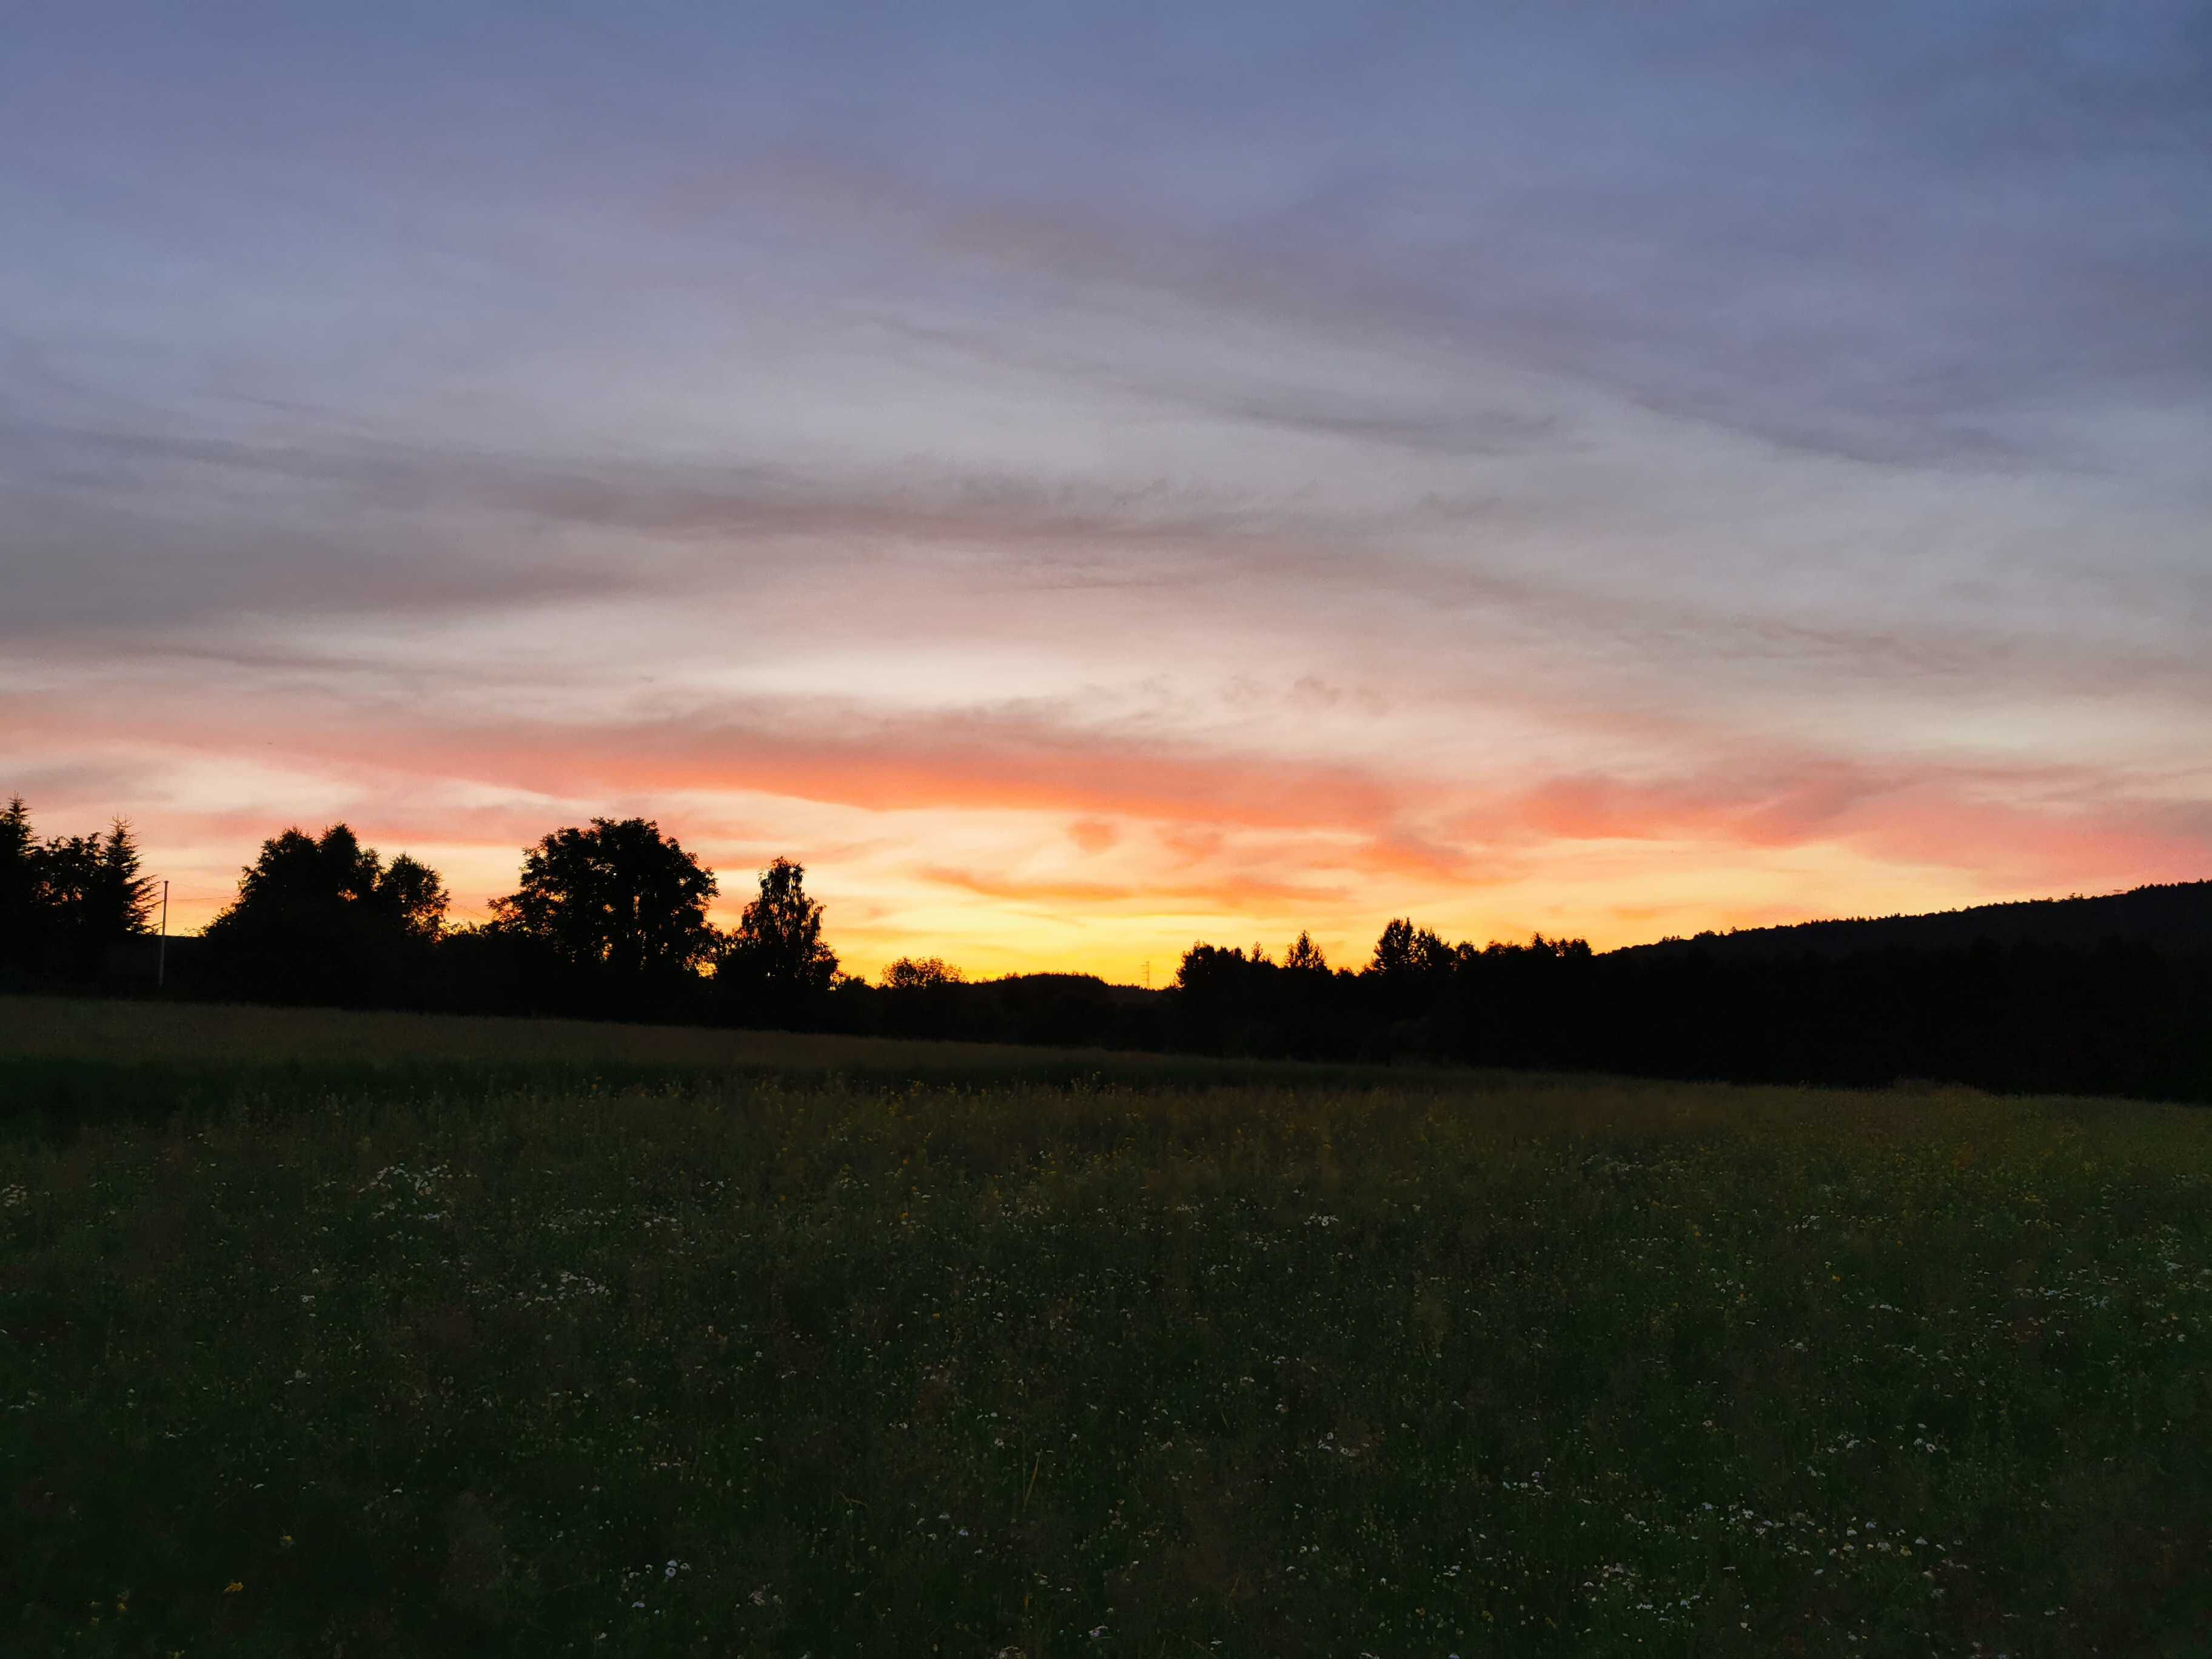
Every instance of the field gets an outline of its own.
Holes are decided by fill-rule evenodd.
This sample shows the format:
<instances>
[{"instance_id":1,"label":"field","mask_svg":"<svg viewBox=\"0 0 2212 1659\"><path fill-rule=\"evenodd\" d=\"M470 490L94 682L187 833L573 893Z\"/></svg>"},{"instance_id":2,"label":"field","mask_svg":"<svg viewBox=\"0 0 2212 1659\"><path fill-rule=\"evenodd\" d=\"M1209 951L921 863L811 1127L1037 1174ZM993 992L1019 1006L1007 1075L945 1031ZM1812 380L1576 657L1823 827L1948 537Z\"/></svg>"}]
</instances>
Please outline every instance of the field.
<instances>
[{"instance_id":1,"label":"field","mask_svg":"<svg viewBox=\"0 0 2212 1659\"><path fill-rule=\"evenodd\" d=\"M2212 1113L2120 1103L1276 1067L578 1025L12 1000L0 1000L0 1650L20 1654L1616 1655L2204 1653L2212 1644Z\"/></svg>"}]
</instances>

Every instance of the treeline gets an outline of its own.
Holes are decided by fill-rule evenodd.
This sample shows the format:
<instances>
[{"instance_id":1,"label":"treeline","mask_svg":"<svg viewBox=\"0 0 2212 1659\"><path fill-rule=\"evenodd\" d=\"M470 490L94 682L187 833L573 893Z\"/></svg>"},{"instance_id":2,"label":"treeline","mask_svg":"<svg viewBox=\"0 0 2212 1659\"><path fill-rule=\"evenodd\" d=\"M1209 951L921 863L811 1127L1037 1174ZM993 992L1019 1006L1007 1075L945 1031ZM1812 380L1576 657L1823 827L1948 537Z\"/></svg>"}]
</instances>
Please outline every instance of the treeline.
<instances>
[{"instance_id":1,"label":"treeline","mask_svg":"<svg viewBox=\"0 0 2212 1659\"><path fill-rule=\"evenodd\" d=\"M775 859L732 928L709 923L718 878L650 819L600 819L551 832L524 853L515 890L493 902L487 922L453 927L439 873L404 854L386 861L343 824L272 836L240 875L236 898L195 939L170 941L169 992L230 1000L722 1024L985 1042L1175 1050L1260 1058L1435 1062L1748 1081L1881 1085L1902 1078L1961 1082L1996 1090L2081 1092L2212 1102L2212 949L2187 934L2087 940L2073 912L2057 939L1936 936L1937 944L1877 942L1841 951L1826 934L1763 939L1756 954L1700 939L1600 955L1577 939L1474 945L1395 918L1358 968L1332 967L1304 933L1283 953L1194 944L1168 990L1154 994L1080 975L1030 975L975 982L939 958L899 960L873 986L842 970L798 862ZM20 799L0 813L0 986L135 990L149 979L149 889L126 822L98 835L38 839Z\"/></svg>"},{"instance_id":2,"label":"treeline","mask_svg":"<svg viewBox=\"0 0 2212 1659\"><path fill-rule=\"evenodd\" d=\"M1903 1079L1960 1082L1996 1091L2093 1093L2212 1103L2212 950L2172 950L2117 937L2093 945L1990 940L1931 948L1892 946L1849 954L1734 957L1694 945L1680 952L1594 954L1583 941L1534 939L1526 945L1447 945L1433 933L1393 921L1359 972L1331 971L1321 962L1198 946L1185 957L1168 1020L1172 1045L1212 1052L1338 1059L1420 1056L1474 1065L1744 1081L1879 1086Z\"/></svg>"}]
</instances>

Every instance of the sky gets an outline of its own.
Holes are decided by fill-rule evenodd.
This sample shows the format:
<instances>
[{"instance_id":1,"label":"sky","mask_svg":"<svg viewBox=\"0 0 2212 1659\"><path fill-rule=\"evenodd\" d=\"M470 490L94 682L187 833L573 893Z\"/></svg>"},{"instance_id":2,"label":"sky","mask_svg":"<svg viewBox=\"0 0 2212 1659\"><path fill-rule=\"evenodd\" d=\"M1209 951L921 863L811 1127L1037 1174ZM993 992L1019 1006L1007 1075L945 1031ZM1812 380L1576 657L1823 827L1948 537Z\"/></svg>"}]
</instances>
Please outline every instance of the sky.
<instances>
[{"instance_id":1,"label":"sky","mask_svg":"<svg viewBox=\"0 0 2212 1659\"><path fill-rule=\"evenodd\" d=\"M1680 933L2212 878L2212 8L2190 3L1206 4L111 6L90 1L0 14L0 766L49 834L129 816L186 930L220 908L263 836L337 821L442 871L464 923L513 884L525 845L592 815L651 817L720 872L726 922L771 857L801 860L848 969L935 953L978 975L1054 968L1163 983L1193 939L1281 947L1302 927L1349 965L1397 914L1476 941L1544 931L1611 946Z\"/></svg>"}]
</instances>

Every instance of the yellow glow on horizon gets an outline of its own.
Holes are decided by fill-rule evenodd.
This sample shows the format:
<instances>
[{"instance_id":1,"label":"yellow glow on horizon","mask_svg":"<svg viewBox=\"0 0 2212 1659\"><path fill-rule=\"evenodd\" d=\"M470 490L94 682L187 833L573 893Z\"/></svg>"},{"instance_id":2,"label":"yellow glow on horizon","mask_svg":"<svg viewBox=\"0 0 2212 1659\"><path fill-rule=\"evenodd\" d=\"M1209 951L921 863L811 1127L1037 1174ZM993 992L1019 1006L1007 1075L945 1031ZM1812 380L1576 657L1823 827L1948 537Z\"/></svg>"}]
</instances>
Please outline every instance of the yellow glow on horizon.
<instances>
[{"instance_id":1,"label":"yellow glow on horizon","mask_svg":"<svg viewBox=\"0 0 2212 1659\"><path fill-rule=\"evenodd\" d=\"M1838 843L1757 850L1707 842L1553 841L1534 851L1529 869L1507 884L1458 889L1448 882L1379 884L1325 904L1207 902L1182 874L1158 872L1158 885L1176 890L1174 901L1148 901L1139 872L1129 872L1129 898L1057 897L1038 904L957 890L893 861L808 858L795 840L790 851L808 865L808 888L826 904L826 934L846 970L875 980L898 957L941 957L975 980L1030 972L1091 973L1118 984L1170 983L1182 952L1196 941L1249 948L1256 941L1278 957L1300 931L1310 932L1334 966L1360 968L1384 921L1403 914L1456 941L1522 940L1531 933L1586 939L1599 951L1665 937L1833 917L1912 913L2049 895L2049 887L1980 884L1956 867L1899 865ZM234 896L236 874L255 847L180 844L143 833L149 872L171 878L170 931L182 936L198 931ZM452 842L425 842L381 835L356 817L356 829L388 856L404 850L437 866L455 896L454 925L485 920L488 897L513 883L520 848ZM718 926L734 926L750 893L750 871L712 856L723 890L709 914ZM993 819L970 829L1002 832L1006 825Z\"/></svg>"}]
</instances>

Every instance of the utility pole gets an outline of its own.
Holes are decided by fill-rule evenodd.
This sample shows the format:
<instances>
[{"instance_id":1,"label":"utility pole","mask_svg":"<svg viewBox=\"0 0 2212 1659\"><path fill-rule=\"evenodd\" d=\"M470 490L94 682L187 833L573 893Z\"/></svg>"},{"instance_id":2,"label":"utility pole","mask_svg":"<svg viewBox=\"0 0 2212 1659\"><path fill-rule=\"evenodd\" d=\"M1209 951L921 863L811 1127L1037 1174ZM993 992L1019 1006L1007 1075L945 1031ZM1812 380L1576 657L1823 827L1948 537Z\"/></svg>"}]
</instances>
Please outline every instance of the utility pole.
<instances>
[{"instance_id":1,"label":"utility pole","mask_svg":"<svg viewBox=\"0 0 2212 1659\"><path fill-rule=\"evenodd\" d=\"M163 878L159 939L157 947L157 993L165 986L166 951L166 926L169 884L168 878Z\"/></svg>"}]
</instances>

